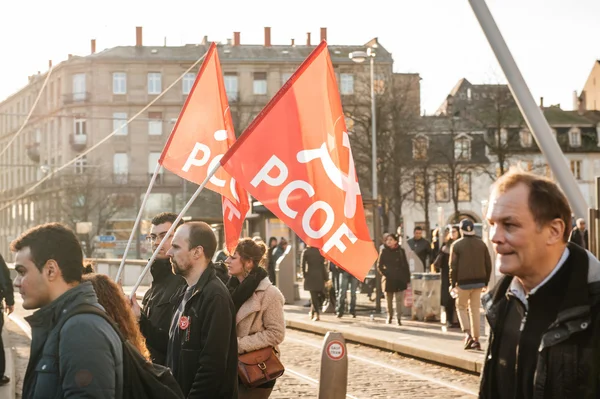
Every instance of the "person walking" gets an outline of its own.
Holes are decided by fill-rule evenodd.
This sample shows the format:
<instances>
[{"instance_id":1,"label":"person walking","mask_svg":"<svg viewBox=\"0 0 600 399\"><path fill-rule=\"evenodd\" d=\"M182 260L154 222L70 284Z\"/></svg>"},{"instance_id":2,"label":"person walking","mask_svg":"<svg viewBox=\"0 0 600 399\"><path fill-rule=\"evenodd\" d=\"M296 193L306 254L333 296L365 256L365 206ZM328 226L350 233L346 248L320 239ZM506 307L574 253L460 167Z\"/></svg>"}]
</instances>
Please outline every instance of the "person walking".
<instances>
[{"instance_id":1,"label":"person walking","mask_svg":"<svg viewBox=\"0 0 600 399\"><path fill-rule=\"evenodd\" d=\"M1 335L4 323L4 310L9 315L13 313L14 309L14 300L13 285L10 276L10 271L2 256L0 254L0 386L8 384L10 382L10 378L5 375L6 367L6 359L4 350L4 346ZM2 300L5 304L5 307L2 307Z\"/></svg>"},{"instance_id":2,"label":"person walking","mask_svg":"<svg viewBox=\"0 0 600 399\"><path fill-rule=\"evenodd\" d=\"M441 281L440 304L444 307L446 316L446 327L458 327L461 325L453 323L456 308L455 299L451 297L450 290L450 249L452 244L460 238L460 234L458 226L452 226L448 235L434 263L437 272L441 273Z\"/></svg>"},{"instance_id":3,"label":"person walking","mask_svg":"<svg viewBox=\"0 0 600 399\"><path fill-rule=\"evenodd\" d=\"M386 239L386 246L381 250L378 261L378 270L385 278L385 289L387 304L387 310L388 314L387 323L391 324L393 319L394 297L395 297L397 320L398 325L402 325L401 318L403 310L404 293L410 281L410 274L408 262L405 251L399 246L399 239L397 234L390 234Z\"/></svg>"},{"instance_id":4,"label":"person walking","mask_svg":"<svg viewBox=\"0 0 600 399\"><path fill-rule=\"evenodd\" d=\"M460 325L465 335L464 344L464 349L471 349L480 350L481 346L479 342L480 332L480 309L481 293L488 284L491 273L491 259L488 248L482 240L475 235L473 221L464 218L459 225L462 237L452 244L450 251L450 287L457 293L456 304Z\"/></svg>"},{"instance_id":5,"label":"person walking","mask_svg":"<svg viewBox=\"0 0 600 399\"><path fill-rule=\"evenodd\" d=\"M325 282L329 280L329 274L327 268L327 262L320 252L318 248L308 246L301 254L301 264L304 280L304 290L310 292L311 302L311 308L309 314L310 318L314 321L319 321L323 302L323 295L325 288Z\"/></svg>"},{"instance_id":6,"label":"person walking","mask_svg":"<svg viewBox=\"0 0 600 399\"><path fill-rule=\"evenodd\" d=\"M576 225L573 229L569 238L569 242L572 242L578 245L587 250L589 247L588 231L586 227L585 219L581 218L576 220Z\"/></svg>"},{"instance_id":7,"label":"person walking","mask_svg":"<svg viewBox=\"0 0 600 399\"><path fill-rule=\"evenodd\" d=\"M267 249L263 242L258 243L249 238L243 238L239 242L234 252L226 261L229 272L231 276L228 285L236 311L236 326L239 355L270 347L278 354L279 350L278 346L283 342L285 335L285 326L283 306L285 301L279 289L272 284L268 276L268 272L262 266L264 262ZM265 399L269 397L277 380L273 380L254 388L247 387L240 382L238 388L239 399Z\"/></svg>"}]
</instances>

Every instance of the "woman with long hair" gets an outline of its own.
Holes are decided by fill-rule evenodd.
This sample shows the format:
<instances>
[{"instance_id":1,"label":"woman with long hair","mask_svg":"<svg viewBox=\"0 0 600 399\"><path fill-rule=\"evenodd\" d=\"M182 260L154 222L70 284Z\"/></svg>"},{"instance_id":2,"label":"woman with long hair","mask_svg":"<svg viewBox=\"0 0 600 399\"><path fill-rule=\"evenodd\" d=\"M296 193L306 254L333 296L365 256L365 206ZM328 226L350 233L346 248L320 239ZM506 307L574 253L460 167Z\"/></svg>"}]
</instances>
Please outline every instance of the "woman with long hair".
<instances>
[{"instance_id":1,"label":"woman with long hair","mask_svg":"<svg viewBox=\"0 0 600 399\"><path fill-rule=\"evenodd\" d=\"M238 340L238 355L269 347L273 347L278 354L278 344L284 341L285 332L284 311L283 313L284 298L280 291L270 282L267 271L263 267L267 248L263 242L256 242L249 238L244 238L239 241L234 253L229 256L225 262L231 276L227 285L232 297L236 310L236 328ZM248 388L240 382L239 387L239 399L264 399L269 397L275 384L275 379L255 388Z\"/></svg>"},{"instance_id":2,"label":"woman with long hair","mask_svg":"<svg viewBox=\"0 0 600 399\"><path fill-rule=\"evenodd\" d=\"M150 362L150 354L146 346L144 338L140 331L139 326L128 302L120 287L106 275L94 273L89 265L84 268L84 273L82 280L91 282L96 293L99 302L107 313L119 328L124 337L135 346L142 355Z\"/></svg>"},{"instance_id":3,"label":"woman with long hair","mask_svg":"<svg viewBox=\"0 0 600 399\"><path fill-rule=\"evenodd\" d=\"M401 318L403 311L404 294L410 281L410 272L407 257L404 249L400 247L398 234L391 234L386 237L385 247L381 250L378 261L378 270L385 278L385 294L387 302L387 313L388 311L387 325L392 323L394 303L394 295L395 299L397 320L398 325L402 325Z\"/></svg>"}]
</instances>

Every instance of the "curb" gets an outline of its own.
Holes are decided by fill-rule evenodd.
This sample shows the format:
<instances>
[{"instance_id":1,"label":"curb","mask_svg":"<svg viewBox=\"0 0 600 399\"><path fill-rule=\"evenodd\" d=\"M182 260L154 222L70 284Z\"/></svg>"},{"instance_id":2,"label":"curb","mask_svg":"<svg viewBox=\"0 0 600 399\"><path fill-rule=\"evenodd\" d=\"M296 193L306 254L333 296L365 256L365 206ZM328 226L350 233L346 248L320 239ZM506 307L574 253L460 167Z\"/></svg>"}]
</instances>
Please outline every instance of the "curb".
<instances>
[{"instance_id":1,"label":"curb","mask_svg":"<svg viewBox=\"0 0 600 399\"><path fill-rule=\"evenodd\" d=\"M356 334L351 331L338 329L332 329L312 323L296 320L290 320L286 319L286 327L303 331L324 335L330 331L334 331L343 333L345 340L356 343L371 346L377 348L396 352L407 356L440 364L472 373L480 373L483 366L483 361L473 361L450 354L442 353L435 351L428 347L416 346L413 344L409 345L398 342L391 342L384 339Z\"/></svg>"}]
</instances>

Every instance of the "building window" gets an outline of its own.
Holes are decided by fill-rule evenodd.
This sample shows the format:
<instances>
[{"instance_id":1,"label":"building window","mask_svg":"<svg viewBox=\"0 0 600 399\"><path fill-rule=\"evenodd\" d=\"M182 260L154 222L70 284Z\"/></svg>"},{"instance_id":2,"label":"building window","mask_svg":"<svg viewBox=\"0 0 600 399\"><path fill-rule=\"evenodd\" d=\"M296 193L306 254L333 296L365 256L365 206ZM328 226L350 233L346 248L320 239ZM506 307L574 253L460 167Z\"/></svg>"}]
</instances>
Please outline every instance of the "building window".
<instances>
[{"instance_id":1,"label":"building window","mask_svg":"<svg viewBox=\"0 0 600 399\"><path fill-rule=\"evenodd\" d=\"M253 89L253 94L256 95L266 95L267 93L267 73L265 72L255 72L254 74Z\"/></svg>"},{"instance_id":2,"label":"building window","mask_svg":"<svg viewBox=\"0 0 600 399\"><path fill-rule=\"evenodd\" d=\"M458 173L456 179L456 185L458 192L458 202L471 202L471 175L468 173Z\"/></svg>"},{"instance_id":3,"label":"building window","mask_svg":"<svg viewBox=\"0 0 600 399\"><path fill-rule=\"evenodd\" d=\"M123 113L119 112L117 113L113 113L113 129L116 133L114 134L119 135L127 135L128 133L127 118L127 113Z\"/></svg>"},{"instance_id":4,"label":"building window","mask_svg":"<svg viewBox=\"0 0 600 399\"><path fill-rule=\"evenodd\" d=\"M287 72L289 73L282 73L281 76L281 82L282 86L291 78L292 74L292 73Z\"/></svg>"},{"instance_id":5,"label":"building window","mask_svg":"<svg viewBox=\"0 0 600 399\"><path fill-rule=\"evenodd\" d=\"M161 152L150 152L148 155L148 172L147 172L150 178L151 178L154 173L155 170L158 163L158 161L161 155ZM157 179L158 181L161 176L163 171L161 166L158 173Z\"/></svg>"},{"instance_id":6,"label":"building window","mask_svg":"<svg viewBox=\"0 0 600 399\"><path fill-rule=\"evenodd\" d=\"M571 170L575 179L580 180L581 180L581 161L575 160L573 160L570 162Z\"/></svg>"},{"instance_id":7,"label":"building window","mask_svg":"<svg viewBox=\"0 0 600 399\"><path fill-rule=\"evenodd\" d=\"M556 142L557 140L557 133L556 129L552 128L551 131L553 136L555 140Z\"/></svg>"},{"instance_id":8,"label":"building window","mask_svg":"<svg viewBox=\"0 0 600 399\"><path fill-rule=\"evenodd\" d=\"M496 132L495 136L495 140L496 146L500 147L501 146L506 146L508 141L508 131L504 128L500 130L500 135L498 136Z\"/></svg>"},{"instance_id":9,"label":"building window","mask_svg":"<svg viewBox=\"0 0 600 399\"><path fill-rule=\"evenodd\" d=\"M454 156L455 160L460 161L469 161L471 158L471 148L470 144L471 140L466 137L462 138L459 138L454 141Z\"/></svg>"},{"instance_id":10,"label":"building window","mask_svg":"<svg viewBox=\"0 0 600 399\"><path fill-rule=\"evenodd\" d=\"M153 135L158 136L162 135L162 129L163 125L162 114L161 112L149 112L148 116L149 120L148 125L148 129L149 135Z\"/></svg>"},{"instance_id":11,"label":"building window","mask_svg":"<svg viewBox=\"0 0 600 399\"><path fill-rule=\"evenodd\" d=\"M445 173L438 173L436 175L435 194L437 202L446 202L450 201L450 191L448 175Z\"/></svg>"},{"instance_id":12,"label":"building window","mask_svg":"<svg viewBox=\"0 0 600 399\"><path fill-rule=\"evenodd\" d=\"M413 140L413 159L418 160L426 160L427 158L428 142L429 142L427 138L425 137L418 137L414 139Z\"/></svg>"},{"instance_id":13,"label":"building window","mask_svg":"<svg viewBox=\"0 0 600 399\"><path fill-rule=\"evenodd\" d=\"M425 195L425 176L421 173L417 173L414 177L414 202L416 203L420 203L424 201Z\"/></svg>"},{"instance_id":14,"label":"building window","mask_svg":"<svg viewBox=\"0 0 600 399\"><path fill-rule=\"evenodd\" d=\"M577 128L572 128L569 132L569 145L572 147L580 147L581 145L581 131Z\"/></svg>"},{"instance_id":15,"label":"building window","mask_svg":"<svg viewBox=\"0 0 600 399\"><path fill-rule=\"evenodd\" d=\"M340 91L342 95L350 95L354 94L354 79L352 74L351 74L344 73L340 74Z\"/></svg>"},{"instance_id":16,"label":"building window","mask_svg":"<svg viewBox=\"0 0 600 399\"><path fill-rule=\"evenodd\" d=\"M84 174L87 166L87 156L85 155L76 160L74 163L74 170L75 174Z\"/></svg>"},{"instance_id":17,"label":"building window","mask_svg":"<svg viewBox=\"0 0 600 399\"><path fill-rule=\"evenodd\" d=\"M229 101L238 101L238 77L236 73L225 73L224 78L224 83L227 96Z\"/></svg>"},{"instance_id":18,"label":"building window","mask_svg":"<svg viewBox=\"0 0 600 399\"><path fill-rule=\"evenodd\" d=\"M520 140L521 146L527 148L532 146L532 136L528 129L524 129L520 131Z\"/></svg>"},{"instance_id":19,"label":"building window","mask_svg":"<svg viewBox=\"0 0 600 399\"><path fill-rule=\"evenodd\" d=\"M86 96L86 74L74 74L73 77L73 85L72 89L73 99L75 101L85 100Z\"/></svg>"},{"instance_id":20,"label":"building window","mask_svg":"<svg viewBox=\"0 0 600 399\"><path fill-rule=\"evenodd\" d=\"M126 73L124 72L116 72L114 73L113 74L113 94L121 95L126 94Z\"/></svg>"},{"instance_id":21,"label":"building window","mask_svg":"<svg viewBox=\"0 0 600 399\"><path fill-rule=\"evenodd\" d=\"M188 95L191 91L194 84L196 78L196 74L194 73L186 73L183 78L182 83L182 92L184 95Z\"/></svg>"},{"instance_id":22,"label":"building window","mask_svg":"<svg viewBox=\"0 0 600 399\"><path fill-rule=\"evenodd\" d=\"M148 73L148 94L154 94L152 95L160 94L162 90L161 79L161 73L159 72L152 72Z\"/></svg>"},{"instance_id":23,"label":"building window","mask_svg":"<svg viewBox=\"0 0 600 399\"><path fill-rule=\"evenodd\" d=\"M86 120L84 119L75 119L74 122L74 132L75 136L86 135Z\"/></svg>"},{"instance_id":24,"label":"building window","mask_svg":"<svg viewBox=\"0 0 600 399\"><path fill-rule=\"evenodd\" d=\"M115 153L113 156L113 181L118 184L123 184L127 183L128 179L129 170L128 165L128 153Z\"/></svg>"},{"instance_id":25,"label":"building window","mask_svg":"<svg viewBox=\"0 0 600 399\"><path fill-rule=\"evenodd\" d=\"M374 79L373 86L374 84L374 89L375 93L379 94L383 94L385 90L385 75L381 74L375 74Z\"/></svg>"}]
</instances>

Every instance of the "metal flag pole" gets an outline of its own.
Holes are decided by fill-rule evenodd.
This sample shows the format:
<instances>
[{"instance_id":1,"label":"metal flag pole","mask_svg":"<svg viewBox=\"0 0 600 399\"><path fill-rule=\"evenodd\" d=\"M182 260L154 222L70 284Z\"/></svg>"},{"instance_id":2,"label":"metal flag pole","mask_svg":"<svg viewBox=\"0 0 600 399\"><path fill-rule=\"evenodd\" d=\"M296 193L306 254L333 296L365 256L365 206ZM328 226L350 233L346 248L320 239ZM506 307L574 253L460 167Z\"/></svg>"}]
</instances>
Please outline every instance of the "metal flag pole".
<instances>
[{"instance_id":1,"label":"metal flag pole","mask_svg":"<svg viewBox=\"0 0 600 399\"><path fill-rule=\"evenodd\" d=\"M187 203L177 217L152 255L152 256L143 270L140 275L130 294L130 299L135 298L135 293L141 284L143 279L149 270L159 252L165 243L173 233L178 224L196 199L209 181L215 174L221 165L221 163L217 163L208 173L207 176Z\"/></svg>"},{"instance_id":2,"label":"metal flag pole","mask_svg":"<svg viewBox=\"0 0 600 399\"><path fill-rule=\"evenodd\" d=\"M468 0L508 81L509 87L530 130L550 166L553 173L569 201L574 212L577 217L588 218L588 206L575 179L570 170L569 165L557 142L552 135L551 129L542 112L536 103L507 45L484 0Z\"/></svg>"},{"instance_id":3,"label":"metal flag pole","mask_svg":"<svg viewBox=\"0 0 600 399\"><path fill-rule=\"evenodd\" d=\"M128 253L129 250L134 237L137 235L138 227L144 211L146 202L152 189L158 174L160 170L161 165L157 162L155 170L143 199L135 222L127 244L118 270L115 278L115 282L119 283L121 279Z\"/></svg>"}]
</instances>

